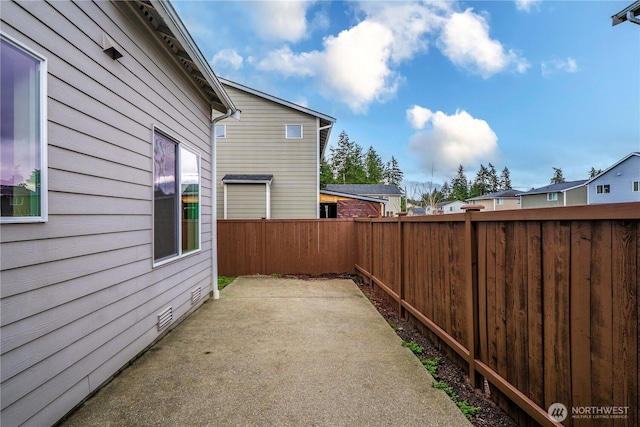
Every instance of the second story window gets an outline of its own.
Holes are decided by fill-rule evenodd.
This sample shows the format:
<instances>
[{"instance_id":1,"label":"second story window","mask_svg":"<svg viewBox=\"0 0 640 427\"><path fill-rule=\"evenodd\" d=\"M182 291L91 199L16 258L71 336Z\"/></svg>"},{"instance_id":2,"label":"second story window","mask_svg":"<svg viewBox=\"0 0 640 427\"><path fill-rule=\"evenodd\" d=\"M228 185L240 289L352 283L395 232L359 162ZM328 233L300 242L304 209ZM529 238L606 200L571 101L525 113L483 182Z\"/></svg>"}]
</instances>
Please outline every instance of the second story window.
<instances>
[{"instance_id":1,"label":"second story window","mask_svg":"<svg viewBox=\"0 0 640 427\"><path fill-rule=\"evenodd\" d=\"M635 192L640 192L640 181L634 181L632 185L632 191Z\"/></svg>"},{"instance_id":2,"label":"second story window","mask_svg":"<svg viewBox=\"0 0 640 427\"><path fill-rule=\"evenodd\" d=\"M606 184L602 185L597 185L596 188L596 193L599 194L609 194L610 192L610 185Z\"/></svg>"},{"instance_id":3,"label":"second story window","mask_svg":"<svg viewBox=\"0 0 640 427\"><path fill-rule=\"evenodd\" d=\"M303 137L303 126L299 124L297 125L286 125L286 138L289 139L302 139Z\"/></svg>"},{"instance_id":4,"label":"second story window","mask_svg":"<svg viewBox=\"0 0 640 427\"><path fill-rule=\"evenodd\" d=\"M504 203L504 199L500 198L496 199L496 204L499 205L503 205Z\"/></svg>"},{"instance_id":5,"label":"second story window","mask_svg":"<svg viewBox=\"0 0 640 427\"><path fill-rule=\"evenodd\" d=\"M547 193L547 200L550 201L557 201L558 199L558 194L557 192L553 192L551 193Z\"/></svg>"}]
</instances>

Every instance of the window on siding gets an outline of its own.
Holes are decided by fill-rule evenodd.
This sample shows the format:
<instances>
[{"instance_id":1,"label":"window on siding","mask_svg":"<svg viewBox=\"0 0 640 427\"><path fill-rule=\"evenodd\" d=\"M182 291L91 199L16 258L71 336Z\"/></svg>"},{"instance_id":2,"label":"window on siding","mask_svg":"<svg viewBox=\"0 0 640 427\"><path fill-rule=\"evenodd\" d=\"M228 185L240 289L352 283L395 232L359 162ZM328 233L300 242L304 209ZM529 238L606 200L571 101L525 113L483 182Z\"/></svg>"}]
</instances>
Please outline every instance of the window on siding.
<instances>
[{"instance_id":1,"label":"window on siding","mask_svg":"<svg viewBox=\"0 0 640 427\"><path fill-rule=\"evenodd\" d=\"M215 128L216 138L226 138L226 125L215 125Z\"/></svg>"},{"instance_id":2,"label":"window on siding","mask_svg":"<svg viewBox=\"0 0 640 427\"><path fill-rule=\"evenodd\" d=\"M0 119L0 179L1 183L0 200L0 222L39 222L47 220L46 153L46 59L3 34L0 34L0 90L1 96Z\"/></svg>"},{"instance_id":3,"label":"window on siding","mask_svg":"<svg viewBox=\"0 0 640 427\"><path fill-rule=\"evenodd\" d=\"M547 193L547 200L550 201L557 201L558 199L558 194L557 192L553 192L551 193Z\"/></svg>"},{"instance_id":4,"label":"window on siding","mask_svg":"<svg viewBox=\"0 0 640 427\"><path fill-rule=\"evenodd\" d=\"M297 125L286 125L286 138L289 139L302 139L303 137L303 126L299 124Z\"/></svg>"},{"instance_id":5,"label":"window on siding","mask_svg":"<svg viewBox=\"0 0 640 427\"><path fill-rule=\"evenodd\" d=\"M610 193L610 185L606 184L604 185L597 185L596 188L596 193L599 194L606 194Z\"/></svg>"},{"instance_id":6,"label":"window on siding","mask_svg":"<svg viewBox=\"0 0 640 427\"><path fill-rule=\"evenodd\" d=\"M496 204L499 205L503 205L504 203L504 199L500 198L499 197L496 201Z\"/></svg>"},{"instance_id":7,"label":"window on siding","mask_svg":"<svg viewBox=\"0 0 640 427\"><path fill-rule=\"evenodd\" d=\"M154 262L165 261L198 250L200 246L200 158L198 154L164 134L155 130L154 135Z\"/></svg>"},{"instance_id":8,"label":"window on siding","mask_svg":"<svg viewBox=\"0 0 640 427\"><path fill-rule=\"evenodd\" d=\"M640 181L634 181L632 185L632 191L635 192L639 192L640 190Z\"/></svg>"}]
</instances>

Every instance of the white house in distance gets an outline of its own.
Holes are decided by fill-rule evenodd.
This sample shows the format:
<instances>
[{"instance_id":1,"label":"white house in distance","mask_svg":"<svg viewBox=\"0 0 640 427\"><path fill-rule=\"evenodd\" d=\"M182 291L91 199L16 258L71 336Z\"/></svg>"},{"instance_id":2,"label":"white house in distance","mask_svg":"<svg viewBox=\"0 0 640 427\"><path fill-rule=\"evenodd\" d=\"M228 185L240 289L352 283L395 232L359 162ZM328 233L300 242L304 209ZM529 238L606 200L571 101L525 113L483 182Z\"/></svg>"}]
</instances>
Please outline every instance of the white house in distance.
<instances>
[{"instance_id":1,"label":"white house in distance","mask_svg":"<svg viewBox=\"0 0 640 427\"><path fill-rule=\"evenodd\" d=\"M587 204L593 204L612 203L635 202L640 201L640 152L632 152L598 175L586 182L587 190Z\"/></svg>"},{"instance_id":2,"label":"white house in distance","mask_svg":"<svg viewBox=\"0 0 640 427\"><path fill-rule=\"evenodd\" d=\"M235 104L242 112L242 120L238 121L231 118L220 121L216 126L217 160L217 217L224 219L247 219L272 218L277 219L300 218L318 218L320 205L319 192L319 170L320 160L328 142L335 119L326 115L231 81L219 79Z\"/></svg>"},{"instance_id":3,"label":"white house in distance","mask_svg":"<svg viewBox=\"0 0 640 427\"><path fill-rule=\"evenodd\" d=\"M214 133L215 117L236 113L236 108L168 1L135 1L24 2L2 1L0 17L0 76L2 92L0 258L0 341L1 401L0 422L1 426L52 426L160 337L217 291L216 225L215 211L211 209Z\"/></svg>"}]
</instances>

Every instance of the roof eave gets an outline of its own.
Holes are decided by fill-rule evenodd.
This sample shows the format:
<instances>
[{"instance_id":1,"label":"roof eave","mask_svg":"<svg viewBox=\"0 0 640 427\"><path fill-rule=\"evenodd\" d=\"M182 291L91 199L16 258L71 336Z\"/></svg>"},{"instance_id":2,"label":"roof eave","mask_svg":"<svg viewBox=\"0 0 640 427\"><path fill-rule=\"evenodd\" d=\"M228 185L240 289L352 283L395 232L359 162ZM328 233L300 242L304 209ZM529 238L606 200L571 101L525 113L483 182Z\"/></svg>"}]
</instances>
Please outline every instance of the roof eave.
<instances>
[{"instance_id":1,"label":"roof eave","mask_svg":"<svg viewBox=\"0 0 640 427\"><path fill-rule=\"evenodd\" d=\"M612 26L615 26L619 24L628 20L628 13L631 12L632 16L636 17L636 16L640 15L640 0L639 0L626 7L626 8L616 14L612 15Z\"/></svg>"}]
</instances>

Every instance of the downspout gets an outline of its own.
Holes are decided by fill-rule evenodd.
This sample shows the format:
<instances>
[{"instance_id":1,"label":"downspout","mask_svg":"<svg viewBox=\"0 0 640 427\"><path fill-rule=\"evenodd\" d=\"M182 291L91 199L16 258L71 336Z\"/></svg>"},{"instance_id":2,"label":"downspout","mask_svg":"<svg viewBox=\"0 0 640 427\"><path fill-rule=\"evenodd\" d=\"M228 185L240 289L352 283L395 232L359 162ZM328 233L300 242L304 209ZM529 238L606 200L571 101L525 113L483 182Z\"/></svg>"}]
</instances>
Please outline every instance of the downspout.
<instances>
[{"instance_id":1,"label":"downspout","mask_svg":"<svg viewBox=\"0 0 640 427\"><path fill-rule=\"evenodd\" d=\"M317 195L316 208L316 218L320 218L320 185L321 163L324 154L320 150L320 135L323 130L332 128L333 124L326 125L320 128L320 118L316 118L317 136L316 134L317 142L317 176L317 186L316 191ZM328 142L330 132L327 136L327 144Z\"/></svg>"},{"instance_id":2,"label":"downspout","mask_svg":"<svg viewBox=\"0 0 640 427\"><path fill-rule=\"evenodd\" d=\"M217 241L217 160L216 155L217 147L215 126L217 122L240 113L239 110L228 109L226 113L212 119L210 124L211 140L211 204L211 216L212 220L211 229L211 240L212 244L211 253L212 281L213 299L216 300L220 297L218 285Z\"/></svg>"}]
</instances>

